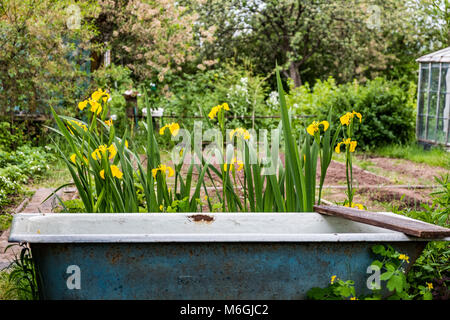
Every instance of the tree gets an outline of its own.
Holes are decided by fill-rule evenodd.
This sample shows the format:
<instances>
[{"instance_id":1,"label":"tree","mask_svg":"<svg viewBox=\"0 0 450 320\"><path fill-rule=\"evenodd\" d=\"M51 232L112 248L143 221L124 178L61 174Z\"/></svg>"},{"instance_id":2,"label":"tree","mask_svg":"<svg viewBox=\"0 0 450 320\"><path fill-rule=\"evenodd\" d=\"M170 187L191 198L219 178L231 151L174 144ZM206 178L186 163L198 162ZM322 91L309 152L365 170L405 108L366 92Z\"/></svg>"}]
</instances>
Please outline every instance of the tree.
<instances>
[{"instance_id":1,"label":"tree","mask_svg":"<svg viewBox=\"0 0 450 320\"><path fill-rule=\"evenodd\" d=\"M184 63L195 60L196 54L196 48L194 28L198 15L193 12L188 12L187 8L180 5L174 0L160 0L156 1L144 0L103 0L99 2L101 11L95 22L100 35L94 41L107 43L107 47L111 49L113 62L129 67L133 72L134 77L138 80L157 79L161 82L169 75L180 70ZM207 31L202 30L206 40L211 40Z\"/></svg>"},{"instance_id":2,"label":"tree","mask_svg":"<svg viewBox=\"0 0 450 320\"><path fill-rule=\"evenodd\" d=\"M269 73L277 61L284 71L285 76L293 79L295 86L301 85L305 79L333 76L340 81L348 81L355 77L362 78L375 76L382 72L396 61L395 56L388 49L393 37L397 42L396 33L405 33L409 36L413 30L410 23L412 12L407 10L407 2L394 0L380 1L357 0L347 1L303 0L230 0L225 1L209 0L196 9L201 15L200 21L206 26L214 24L217 26L216 36L219 41L204 50L209 58L218 58L235 57L239 54L251 57L262 73Z\"/></svg>"},{"instance_id":3,"label":"tree","mask_svg":"<svg viewBox=\"0 0 450 320\"><path fill-rule=\"evenodd\" d=\"M81 19L83 14L92 11L93 5L88 2L79 1L76 6L68 7L73 3L69 1L38 0L0 0L0 114L9 114L13 123L15 113L20 111L33 112L39 111L44 113L48 111L47 107L60 105L65 106L74 105L77 93L76 83L85 80L85 74L79 66L89 60L89 56L83 53L91 47L88 41L93 34L89 26Z\"/></svg>"},{"instance_id":4,"label":"tree","mask_svg":"<svg viewBox=\"0 0 450 320\"><path fill-rule=\"evenodd\" d=\"M413 4L419 14L416 21L416 26L421 36L429 43L426 47L430 50L435 50L449 46L450 46L450 0L415 0Z\"/></svg>"}]
</instances>

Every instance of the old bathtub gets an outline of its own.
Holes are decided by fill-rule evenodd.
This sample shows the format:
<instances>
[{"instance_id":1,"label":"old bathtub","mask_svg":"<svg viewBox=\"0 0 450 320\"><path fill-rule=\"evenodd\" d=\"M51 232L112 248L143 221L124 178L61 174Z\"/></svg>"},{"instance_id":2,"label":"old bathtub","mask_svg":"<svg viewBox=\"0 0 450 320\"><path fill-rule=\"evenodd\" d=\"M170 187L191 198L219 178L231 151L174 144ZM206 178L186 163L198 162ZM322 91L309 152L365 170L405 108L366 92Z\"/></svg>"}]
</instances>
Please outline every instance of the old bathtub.
<instances>
[{"instance_id":1,"label":"old bathtub","mask_svg":"<svg viewBox=\"0 0 450 320\"><path fill-rule=\"evenodd\" d=\"M399 251L408 255L412 264L430 239L425 240L407 236L405 234L336 217L326 216L316 213L230 213L200 214L163 213L131 214L18 214L14 218L9 241L14 242L29 242L37 269L41 275L41 288L44 299L303 299L310 288L327 286L333 274L344 280L355 279L357 294L368 293L366 281L369 276L367 268L375 258L370 249L374 244L390 244Z\"/></svg>"}]
</instances>

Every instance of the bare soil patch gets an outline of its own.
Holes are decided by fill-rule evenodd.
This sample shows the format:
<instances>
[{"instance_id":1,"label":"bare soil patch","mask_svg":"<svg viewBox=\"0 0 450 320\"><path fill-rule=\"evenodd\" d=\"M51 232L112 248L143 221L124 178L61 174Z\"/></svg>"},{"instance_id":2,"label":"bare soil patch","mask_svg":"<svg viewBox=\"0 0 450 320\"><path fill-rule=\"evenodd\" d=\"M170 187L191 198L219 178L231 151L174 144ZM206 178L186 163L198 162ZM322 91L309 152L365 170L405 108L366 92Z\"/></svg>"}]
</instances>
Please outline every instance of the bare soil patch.
<instances>
[{"instance_id":1,"label":"bare soil patch","mask_svg":"<svg viewBox=\"0 0 450 320\"><path fill-rule=\"evenodd\" d=\"M435 184L434 176L438 176L448 174L449 170L439 167L429 165L422 163L417 163L403 159L396 159L381 157L358 157L358 159L367 160L373 164L372 167L376 168L379 171L385 172L387 177L393 179L401 179L406 183L414 185L423 184Z\"/></svg>"},{"instance_id":2,"label":"bare soil patch","mask_svg":"<svg viewBox=\"0 0 450 320\"><path fill-rule=\"evenodd\" d=\"M382 172L383 176L362 169L353 164L353 173L355 192L355 202L359 202L365 204L369 209L376 210L381 210L385 208L380 203L395 206L399 209L411 208L416 210L420 210L422 204L431 204L431 198L430 194L433 190L433 188L414 187L420 185L434 185L434 176L449 173L445 169L424 164L418 164L411 161L381 157L369 158L377 172ZM335 161L331 161L325 182L325 186L346 184L345 169L345 164ZM324 198L334 202L342 202L346 199L345 190L329 190ZM402 185L407 184L411 187L396 187L396 185Z\"/></svg>"}]
</instances>

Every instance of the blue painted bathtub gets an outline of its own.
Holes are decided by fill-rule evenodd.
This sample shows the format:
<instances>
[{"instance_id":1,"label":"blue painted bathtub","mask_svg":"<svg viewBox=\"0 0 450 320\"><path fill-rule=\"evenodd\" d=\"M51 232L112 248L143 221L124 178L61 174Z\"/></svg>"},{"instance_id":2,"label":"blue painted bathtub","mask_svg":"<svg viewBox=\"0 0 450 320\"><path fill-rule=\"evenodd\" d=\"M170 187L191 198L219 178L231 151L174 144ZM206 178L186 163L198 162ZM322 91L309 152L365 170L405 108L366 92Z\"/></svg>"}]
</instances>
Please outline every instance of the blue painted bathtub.
<instances>
[{"instance_id":1,"label":"blue painted bathtub","mask_svg":"<svg viewBox=\"0 0 450 320\"><path fill-rule=\"evenodd\" d=\"M184 214L155 213L147 214L19 214L15 216L10 235L10 242L28 242L42 280L41 287L44 299L304 299L309 288L328 286L332 274L344 280L355 279L357 294L369 293L366 283L368 277L367 268L375 258L370 249L374 244L390 244L399 251L408 255L412 264L422 251L427 241L407 236L402 233L334 217L324 216L317 213L246 213Z\"/></svg>"}]
</instances>

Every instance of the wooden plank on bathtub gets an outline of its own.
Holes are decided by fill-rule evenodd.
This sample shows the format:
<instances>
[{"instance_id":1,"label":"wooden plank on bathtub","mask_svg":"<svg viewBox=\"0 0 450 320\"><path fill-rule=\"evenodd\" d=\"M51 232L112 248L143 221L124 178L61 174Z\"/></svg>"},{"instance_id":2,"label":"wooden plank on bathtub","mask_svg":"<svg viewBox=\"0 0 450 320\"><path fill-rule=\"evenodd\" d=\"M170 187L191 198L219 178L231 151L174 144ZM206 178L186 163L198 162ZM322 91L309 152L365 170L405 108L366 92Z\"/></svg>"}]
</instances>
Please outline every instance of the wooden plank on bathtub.
<instances>
[{"instance_id":1,"label":"wooden plank on bathtub","mask_svg":"<svg viewBox=\"0 0 450 320\"><path fill-rule=\"evenodd\" d=\"M401 218L401 216L397 217L377 212L373 212L340 206L335 206L315 205L314 208L315 212L327 215L340 217L354 221L371 225L388 229L405 233L405 234L421 238L441 238L450 236L450 229L427 223L418 220Z\"/></svg>"}]
</instances>

